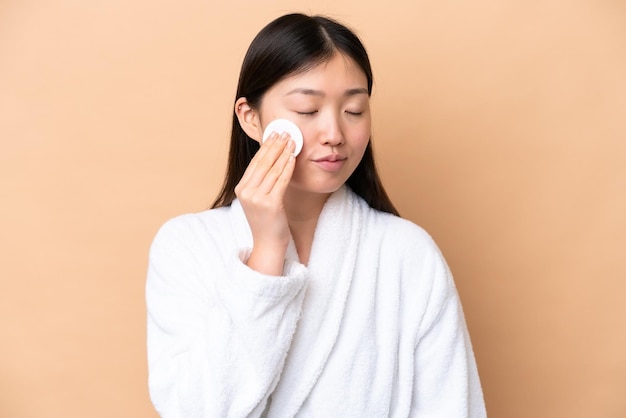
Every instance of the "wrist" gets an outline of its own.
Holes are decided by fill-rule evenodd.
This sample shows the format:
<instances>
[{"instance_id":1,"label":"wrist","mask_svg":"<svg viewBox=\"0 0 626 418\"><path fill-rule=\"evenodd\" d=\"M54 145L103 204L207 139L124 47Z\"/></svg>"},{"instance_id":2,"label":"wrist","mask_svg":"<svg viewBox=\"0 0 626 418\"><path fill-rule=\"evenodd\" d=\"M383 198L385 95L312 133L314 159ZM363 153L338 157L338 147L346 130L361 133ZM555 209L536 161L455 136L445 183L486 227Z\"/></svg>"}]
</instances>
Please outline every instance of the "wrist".
<instances>
[{"instance_id":1,"label":"wrist","mask_svg":"<svg viewBox=\"0 0 626 418\"><path fill-rule=\"evenodd\" d=\"M255 243L250 254L245 264L252 269L263 274L275 276L280 276L283 274L283 270L286 252L288 244L282 245L273 244L269 245L265 244L257 244Z\"/></svg>"}]
</instances>

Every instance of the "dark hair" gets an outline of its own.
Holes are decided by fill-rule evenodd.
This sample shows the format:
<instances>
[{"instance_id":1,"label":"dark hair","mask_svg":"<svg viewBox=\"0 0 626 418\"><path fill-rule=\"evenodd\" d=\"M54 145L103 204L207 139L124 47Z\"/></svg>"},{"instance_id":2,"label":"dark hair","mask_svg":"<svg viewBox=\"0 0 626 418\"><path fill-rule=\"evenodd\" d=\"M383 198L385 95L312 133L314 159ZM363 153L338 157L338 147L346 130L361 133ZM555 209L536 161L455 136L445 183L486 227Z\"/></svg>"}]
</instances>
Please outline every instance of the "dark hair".
<instances>
[{"instance_id":1,"label":"dark hair","mask_svg":"<svg viewBox=\"0 0 626 418\"><path fill-rule=\"evenodd\" d=\"M371 97L373 81L372 71L366 50L356 35L343 25L329 18L321 16L308 16L301 14L288 14L274 20L261 30L251 43L242 64L235 101L244 96L252 108L258 108L264 95L272 86L286 77L304 72L321 63L328 61L339 51L354 60L366 75L368 92ZM259 150L259 144L245 133L233 111L232 131L226 178L219 194L211 208L229 205L235 198L234 190L254 155ZM383 187L375 166L371 138L361 161L346 183L354 192L360 196L374 209L398 215Z\"/></svg>"}]
</instances>

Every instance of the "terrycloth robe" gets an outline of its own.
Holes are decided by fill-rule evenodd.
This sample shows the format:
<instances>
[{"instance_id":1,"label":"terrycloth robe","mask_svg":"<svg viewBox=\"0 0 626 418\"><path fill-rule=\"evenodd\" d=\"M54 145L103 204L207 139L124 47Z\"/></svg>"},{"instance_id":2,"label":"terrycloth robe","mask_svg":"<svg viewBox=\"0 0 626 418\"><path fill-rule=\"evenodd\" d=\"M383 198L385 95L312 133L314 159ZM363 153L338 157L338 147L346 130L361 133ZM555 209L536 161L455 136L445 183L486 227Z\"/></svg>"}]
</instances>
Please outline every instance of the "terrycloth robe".
<instances>
[{"instance_id":1,"label":"terrycloth robe","mask_svg":"<svg viewBox=\"0 0 626 418\"><path fill-rule=\"evenodd\" d=\"M329 196L318 221L307 267L300 263L292 240L287 253L282 277L267 276L245 266L252 244L252 236L239 201L225 207L173 218L160 229L151 247L147 286L149 386L152 401L162 417L431 417L454 418L486 416L478 374L459 299L448 267L430 236L411 222L372 209L346 186Z\"/></svg>"}]
</instances>

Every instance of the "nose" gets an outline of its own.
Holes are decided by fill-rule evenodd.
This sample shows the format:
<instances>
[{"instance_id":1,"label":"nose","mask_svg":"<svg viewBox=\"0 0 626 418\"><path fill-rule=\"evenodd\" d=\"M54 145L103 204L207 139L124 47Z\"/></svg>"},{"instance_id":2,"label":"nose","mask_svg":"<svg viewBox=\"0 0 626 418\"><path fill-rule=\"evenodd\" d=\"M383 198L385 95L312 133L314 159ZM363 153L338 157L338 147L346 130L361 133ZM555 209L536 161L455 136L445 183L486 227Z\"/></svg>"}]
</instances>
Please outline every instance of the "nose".
<instances>
[{"instance_id":1,"label":"nose","mask_svg":"<svg viewBox=\"0 0 626 418\"><path fill-rule=\"evenodd\" d=\"M339 118L330 115L322 121L321 132L320 140L323 145L328 145L334 147L344 144L344 138L341 124Z\"/></svg>"}]
</instances>

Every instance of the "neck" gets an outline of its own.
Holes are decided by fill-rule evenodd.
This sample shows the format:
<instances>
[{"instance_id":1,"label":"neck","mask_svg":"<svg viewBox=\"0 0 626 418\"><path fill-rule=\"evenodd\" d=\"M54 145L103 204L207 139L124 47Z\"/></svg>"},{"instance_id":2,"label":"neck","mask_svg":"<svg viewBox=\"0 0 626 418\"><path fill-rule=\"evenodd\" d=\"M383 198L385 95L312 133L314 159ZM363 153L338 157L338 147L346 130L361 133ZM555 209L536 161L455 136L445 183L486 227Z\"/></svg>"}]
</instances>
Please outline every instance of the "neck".
<instances>
[{"instance_id":1,"label":"neck","mask_svg":"<svg viewBox=\"0 0 626 418\"><path fill-rule=\"evenodd\" d=\"M292 189L288 189L284 197L285 210L287 217L290 229L300 260L303 264L307 264L308 262L318 218L327 199L330 194L321 194L305 192Z\"/></svg>"},{"instance_id":2,"label":"neck","mask_svg":"<svg viewBox=\"0 0 626 418\"><path fill-rule=\"evenodd\" d=\"M314 221L316 222L327 199L330 194L323 194L304 192L292 189L288 189L284 196L284 204L287 217L290 224L293 222L297 223Z\"/></svg>"}]
</instances>

